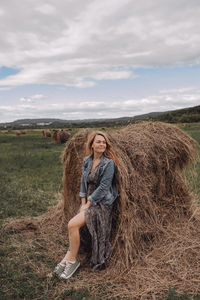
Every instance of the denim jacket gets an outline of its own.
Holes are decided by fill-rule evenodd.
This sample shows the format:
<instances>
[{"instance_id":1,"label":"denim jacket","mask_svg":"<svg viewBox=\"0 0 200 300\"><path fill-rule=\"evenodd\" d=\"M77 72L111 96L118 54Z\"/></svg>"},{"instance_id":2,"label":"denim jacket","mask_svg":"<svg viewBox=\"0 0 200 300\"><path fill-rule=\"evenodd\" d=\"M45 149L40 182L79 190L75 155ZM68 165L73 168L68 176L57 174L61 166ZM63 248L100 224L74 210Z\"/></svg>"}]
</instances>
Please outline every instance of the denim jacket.
<instances>
[{"instance_id":1,"label":"denim jacket","mask_svg":"<svg viewBox=\"0 0 200 300\"><path fill-rule=\"evenodd\" d=\"M114 201L116 198L118 194L115 186L113 182L114 173L115 171L114 162L103 155L102 154L99 166L99 175L97 184L97 188L95 190L87 199L87 200L92 202L92 205L96 205L98 202L102 201L103 204L107 205L111 205ZM91 169L92 165L92 160L93 156L91 155L86 157L85 157L83 161L82 173L81 182L80 194L79 194L81 198L85 197L86 199L87 195L87 178Z\"/></svg>"}]
</instances>

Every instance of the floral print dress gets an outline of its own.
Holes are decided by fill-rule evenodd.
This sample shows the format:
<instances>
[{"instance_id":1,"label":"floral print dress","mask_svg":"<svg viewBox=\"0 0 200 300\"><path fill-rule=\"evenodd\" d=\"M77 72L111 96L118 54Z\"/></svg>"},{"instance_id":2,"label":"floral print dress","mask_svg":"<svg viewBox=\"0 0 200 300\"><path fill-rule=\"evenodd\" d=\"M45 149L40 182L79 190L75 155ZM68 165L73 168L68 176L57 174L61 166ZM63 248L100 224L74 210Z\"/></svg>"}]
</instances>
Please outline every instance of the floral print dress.
<instances>
[{"instance_id":1,"label":"floral print dress","mask_svg":"<svg viewBox=\"0 0 200 300\"><path fill-rule=\"evenodd\" d=\"M85 212L86 221L86 225L80 228L80 238L81 242L80 247L80 252L87 252L91 254L90 262L90 266L95 270L100 270L105 268L105 265L109 257L111 250L110 235L111 231L112 219L112 205L103 205L100 201L94 206L90 206ZM88 188L87 199L98 186L99 164L94 170L90 172L87 179Z\"/></svg>"}]
</instances>

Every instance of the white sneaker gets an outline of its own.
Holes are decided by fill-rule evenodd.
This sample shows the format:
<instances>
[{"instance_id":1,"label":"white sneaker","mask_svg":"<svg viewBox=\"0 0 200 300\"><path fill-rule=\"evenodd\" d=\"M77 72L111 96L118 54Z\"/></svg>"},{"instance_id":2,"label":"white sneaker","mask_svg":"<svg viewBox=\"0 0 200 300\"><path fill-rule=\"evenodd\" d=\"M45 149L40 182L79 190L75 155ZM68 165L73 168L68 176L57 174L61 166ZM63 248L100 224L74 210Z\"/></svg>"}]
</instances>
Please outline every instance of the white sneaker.
<instances>
[{"instance_id":1,"label":"white sneaker","mask_svg":"<svg viewBox=\"0 0 200 300\"><path fill-rule=\"evenodd\" d=\"M67 263L63 272L60 276L60 278L64 279L68 279L69 278L73 275L80 265L80 261L79 263L76 259L76 262L74 263L67 262Z\"/></svg>"},{"instance_id":2,"label":"white sneaker","mask_svg":"<svg viewBox=\"0 0 200 300\"><path fill-rule=\"evenodd\" d=\"M59 263L58 265L57 263L57 265L52 273L57 276L59 277L63 272L65 268L66 265L63 265Z\"/></svg>"}]
</instances>

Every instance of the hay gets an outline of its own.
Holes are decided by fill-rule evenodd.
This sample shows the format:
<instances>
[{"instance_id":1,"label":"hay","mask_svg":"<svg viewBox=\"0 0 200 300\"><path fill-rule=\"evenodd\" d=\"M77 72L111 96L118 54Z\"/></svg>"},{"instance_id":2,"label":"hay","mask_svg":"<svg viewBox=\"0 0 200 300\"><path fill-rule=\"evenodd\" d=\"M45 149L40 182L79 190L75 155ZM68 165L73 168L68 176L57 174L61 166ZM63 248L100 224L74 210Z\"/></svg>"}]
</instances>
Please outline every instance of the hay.
<instances>
[{"instance_id":1,"label":"hay","mask_svg":"<svg viewBox=\"0 0 200 300\"><path fill-rule=\"evenodd\" d=\"M61 129L60 134L60 141L61 143L65 143L69 140L70 136L69 132L66 130Z\"/></svg>"},{"instance_id":2,"label":"hay","mask_svg":"<svg viewBox=\"0 0 200 300\"><path fill-rule=\"evenodd\" d=\"M16 131L15 132L17 136L18 136L26 134L26 130L18 130Z\"/></svg>"},{"instance_id":3,"label":"hay","mask_svg":"<svg viewBox=\"0 0 200 300\"><path fill-rule=\"evenodd\" d=\"M60 129L62 130L53 130L54 134L53 132L52 143L54 144L61 143L65 143L69 140L70 136L70 133L66 130Z\"/></svg>"},{"instance_id":4,"label":"hay","mask_svg":"<svg viewBox=\"0 0 200 300\"><path fill-rule=\"evenodd\" d=\"M129 126L119 131L110 133L109 137L117 153L119 161L116 174L116 178L119 196L115 203L113 215L112 243L113 249L107 275L117 276L123 272L127 282L134 284L135 294L139 295L149 279L151 283L149 291L166 289L171 285L176 285L182 289L187 288L193 292L197 292L197 280L200 276L198 266L200 246L199 222L195 217L199 212L195 198L186 185L182 170L194 159L197 152L194 140L175 126L158 122L154 123L145 122ZM87 129L75 135L69 142L63 155L64 169L63 183L64 187L64 210L67 221L75 214L80 204L79 193L82 160L84 156L85 143L91 130ZM184 269L188 276L182 275ZM138 283L134 282L138 276ZM183 278L178 280L178 275ZM185 232L189 233L185 238ZM148 294L148 287L145 292Z\"/></svg>"},{"instance_id":5,"label":"hay","mask_svg":"<svg viewBox=\"0 0 200 300\"><path fill-rule=\"evenodd\" d=\"M53 130L52 142L53 144L57 144L60 140L60 131L58 130Z\"/></svg>"},{"instance_id":6,"label":"hay","mask_svg":"<svg viewBox=\"0 0 200 300\"><path fill-rule=\"evenodd\" d=\"M51 137L51 133L50 130L42 130L42 136L45 137Z\"/></svg>"},{"instance_id":7,"label":"hay","mask_svg":"<svg viewBox=\"0 0 200 300\"><path fill-rule=\"evenodd\" d=\"M20 133L22 134L26 134L26 131L25 130L21 130Z\"/></svg>"}]
</instances>

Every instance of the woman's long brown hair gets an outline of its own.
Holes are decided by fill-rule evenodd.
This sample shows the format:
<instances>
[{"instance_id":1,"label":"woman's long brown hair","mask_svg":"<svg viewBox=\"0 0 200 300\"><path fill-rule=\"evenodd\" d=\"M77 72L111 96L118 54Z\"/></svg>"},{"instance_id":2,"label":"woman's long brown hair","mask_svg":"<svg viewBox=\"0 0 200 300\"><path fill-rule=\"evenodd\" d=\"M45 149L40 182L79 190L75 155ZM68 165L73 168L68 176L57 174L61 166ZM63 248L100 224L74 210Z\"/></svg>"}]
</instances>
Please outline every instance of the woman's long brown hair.
<instances>
[{"instance_id":1,"label":"woman's long brown hair","mask_svg":"<svg viewBox=\"0 0 200 300\"><path fill-rule=\"evenodd\" d=\"M94 131L89 135L86 146L86 155L90 155L94 153L93 152L92 145L94 140L97 134L103 136L106 142L106 150L104 151L104 155L108 158L113 160L113 161L116 166L118 162L117 157L114 150L113 149L112 145L106 134L107 133L105 133L101 131Z\"/></svg>"}]
</instances>

